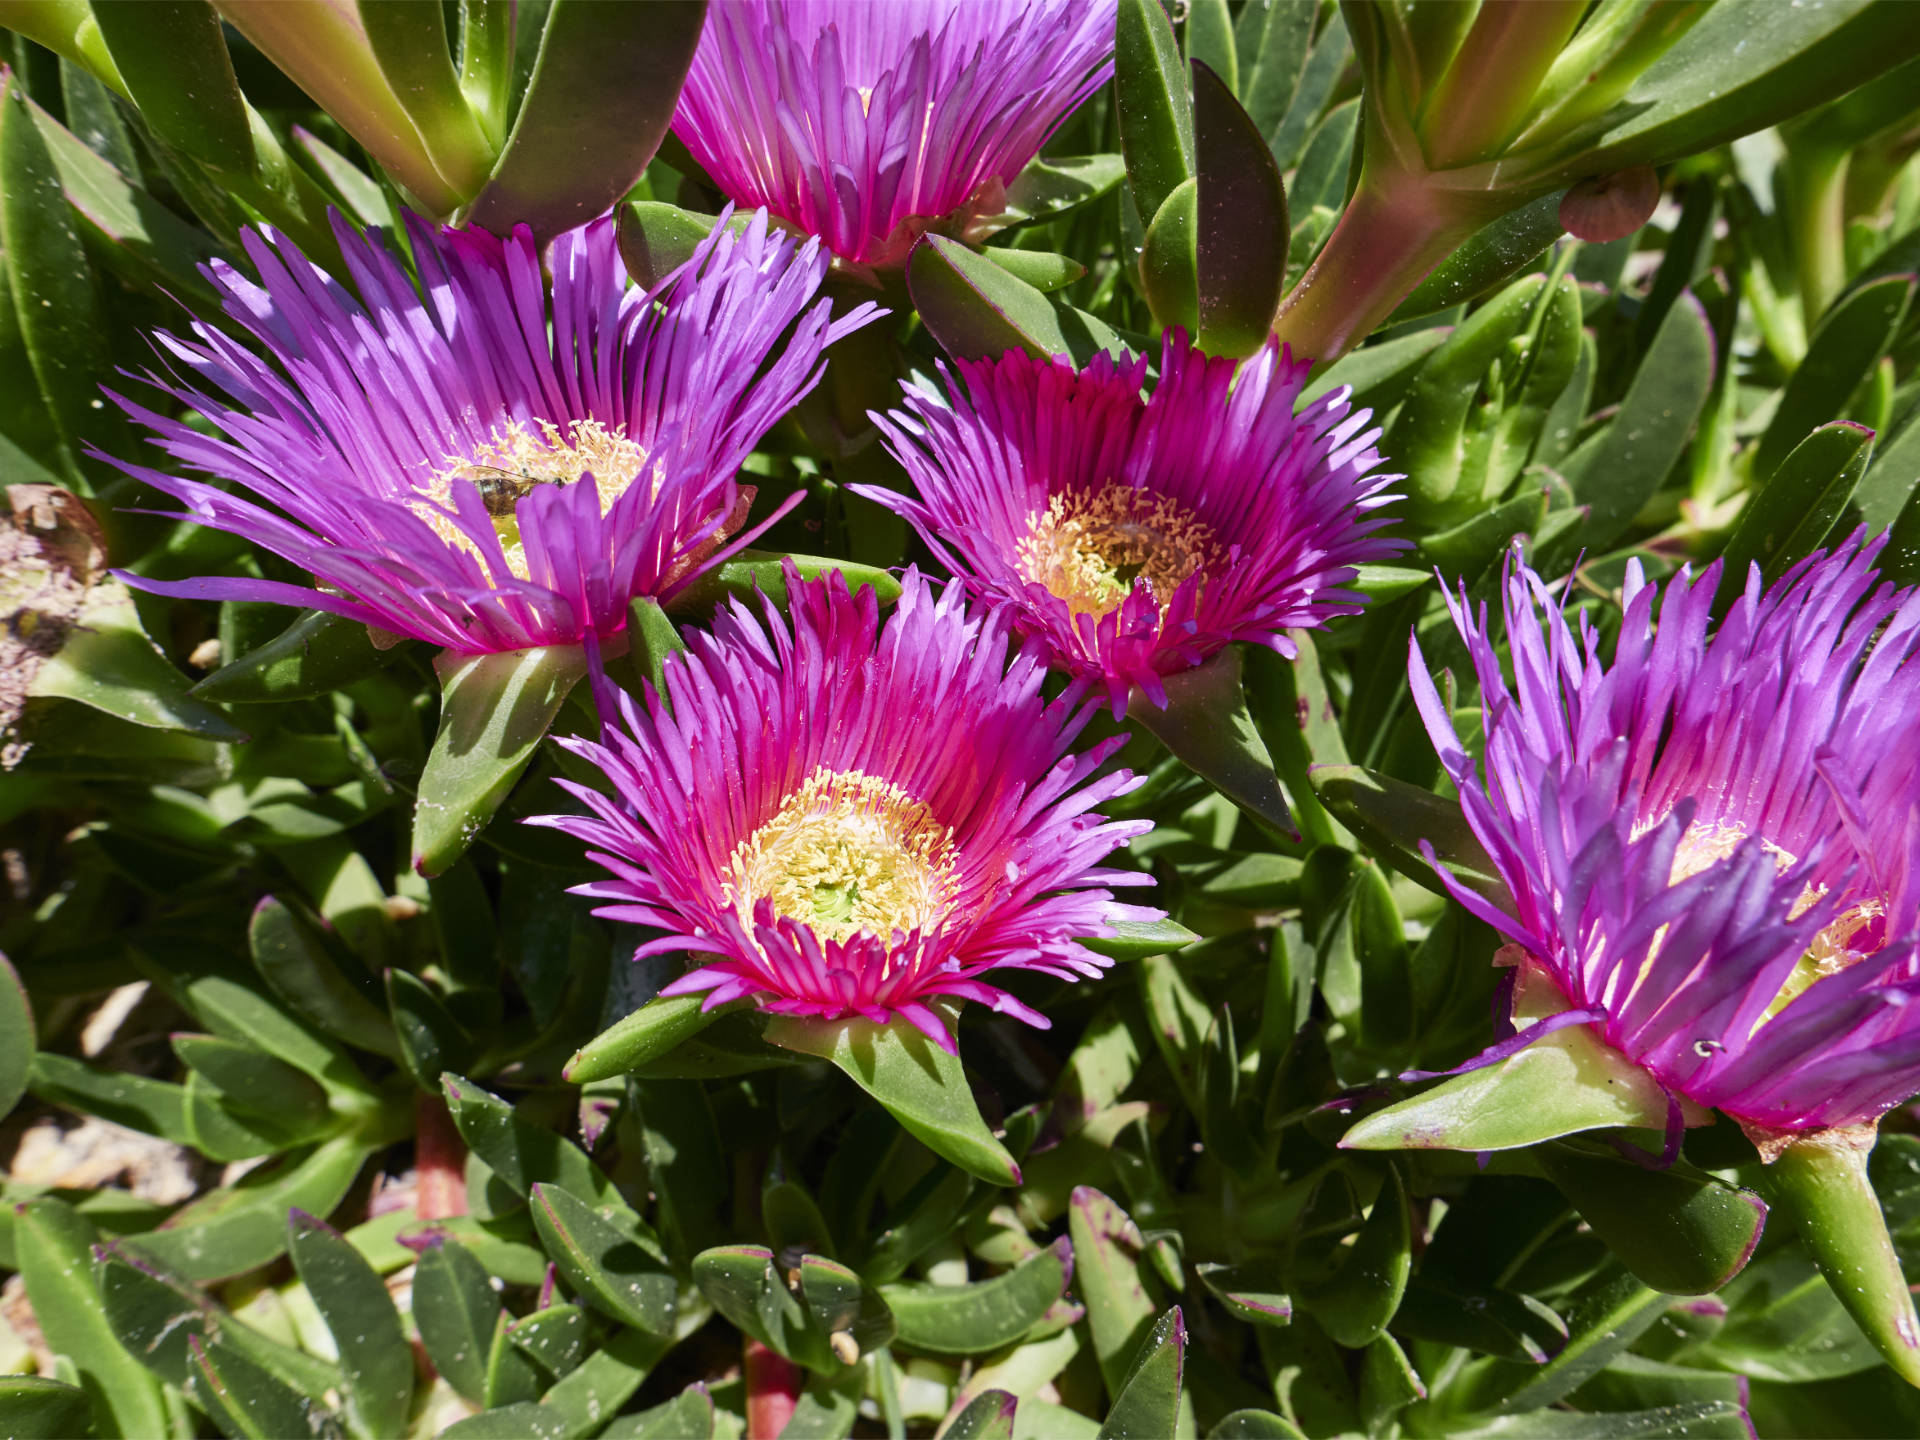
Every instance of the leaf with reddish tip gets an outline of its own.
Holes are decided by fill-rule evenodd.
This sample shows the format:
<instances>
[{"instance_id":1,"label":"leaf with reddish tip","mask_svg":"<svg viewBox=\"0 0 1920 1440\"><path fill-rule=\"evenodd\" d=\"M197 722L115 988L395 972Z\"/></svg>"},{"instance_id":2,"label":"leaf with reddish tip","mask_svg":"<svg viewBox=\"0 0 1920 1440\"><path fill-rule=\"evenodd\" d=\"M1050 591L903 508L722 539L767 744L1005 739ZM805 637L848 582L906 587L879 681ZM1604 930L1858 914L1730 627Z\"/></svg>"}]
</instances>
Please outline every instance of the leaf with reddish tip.
<instances>
[{"instance_id":1,"label":"leaf with reddish tip","mask_svg":"<svg viewBox=\"0 0 1920 1440\"><path fill-rule=\"evenodd\" d=\"M769 1044L828 1060L884 1106L917 1139L961 1168L993 1184L1008 1186L1020 1184L1020 1169L1004 1145L990 1133L974 1099L958 1055L941 1048L908 1021L898 1017L885 1027L859 1018L830 1022L778 1015L767 1024L764 1037ZM955 1001L937 1000L928 1003L951 1033L960 1009Z\"/></svg>"},{"instance_id":2,"label":"leaf with reddish tip","mask_svg":"<svg viewBox=\"0 0 1920 1440\"><path fill-rule=\"evenodd\" d=\"M664 138L704 25L706 0L660 0L644 5L604 5L585 0L552 0L530 82L505 147L466 221L503 235L521 222L530 225L539 244L604 212L634 186Z\"/></svg>"},{"instance_id":3,"label":"leaf with reddish tip","mask_svg":"<svg viewBox=\"0 0 1920 1440\"><path fill-rule=\"evenodd\" d=\"M1281 1327L1291 1323L1293 1305L1285 1291L1281 1263L1275 1258L1261 1257L1237 1265L1201 1264L1196 1268L1203 1283L1234 1315L1253 1324Z\"/></svg>"},{"instance_id":4,"label":"leaf with reddish tip","mask_svg":"<svg viewBox=\"0 0 1920 1440\"><path fill-rule=\"evenodd\" d=\"M1156 1320L1119 1389L1098 1434L1098 1440L1131 1440L1135 1437L1176 1435L1180 1430L1179 1420L1183 1393L1184 1355L1187 1337L1182 1312L1177 1305Z\"/></svg>"},{"instance_id":5,"label":"leaf with reddish tip","mask_svg":"<svg viewBox=\"0 0 1920 1440\"><path fill-rule=\"evenodd\" d=\"M1287 199L1282 178L1262 134L1224 82L1206 63L1192 63L1198 178L1197 256L1199 345L1209 353L1239 357L1253 354L1267 339L1283 291L1290 234Z\"/></svg>"},{"instance_id":6,"label":"leaf with reddish tip","mask_svg":"<svg viewBox=\"0 0 1920 1440\"><path fill-rule=\"evenodd\" d=\"M1241 657L1236 647L1229 647L1201 666L1164 679L1167 703L1163 709L1136 688L1128 712L1165 744L1170 751L1241 809L1286 841L1299 841L1269 754L1248 709L1241 683Z\"/></svg>"},{"instance_id":7,"label":"leaf with reddish tip","mask_svg":"<svg viewBox=\"0 0 1920 1440\"><path fill-rule=\"evenodd\" d=\"M1015 1396L1003 1390L989 1389L979 1394L957 1414L944 1431L944 1440L1012 1440L1017 1402Z\"/></svg>"}]
</instances>

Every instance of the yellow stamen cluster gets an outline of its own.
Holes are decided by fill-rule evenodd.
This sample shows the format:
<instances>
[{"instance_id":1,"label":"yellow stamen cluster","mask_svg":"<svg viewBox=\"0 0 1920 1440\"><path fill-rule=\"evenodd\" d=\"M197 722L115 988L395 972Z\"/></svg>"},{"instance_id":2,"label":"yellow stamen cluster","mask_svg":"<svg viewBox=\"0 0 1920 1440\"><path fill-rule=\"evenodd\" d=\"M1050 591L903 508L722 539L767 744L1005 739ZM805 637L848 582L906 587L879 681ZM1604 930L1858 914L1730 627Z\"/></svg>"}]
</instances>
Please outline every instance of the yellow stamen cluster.
<instances>
[{"instance_id":1,"label":"yellow stamen cluster","mask_svg":"<svg viewBox=\"0 0 1920 1440\"><path fill-rule=\"evenodd\" d=\"M1177 500L1115 482L1096 492L1056 494L1045 511L1030 516L1028 533L1016 545L1016 562L1023 579L1039 584L1067 603L1074 614L1104 615L1121 605L1137 581L1144 580L1155 599L1164 604L1184 580L1219 564L1224 557L1214 531Z\"/></svg>"},{"instance_id":2,"label":"yellow stamen cluster","mask_svg":"<svg viewBox=\"0 0 1920 1440\"><path fill-rule=\"evenodd\" d=\"M857 770L836 771L821 767L775 813L736 847L725 870L727 896L747 922L761 898L769 899L775 912L807 924L822 940L839 940L861 931L884 937L896 931L930 930L945 917L954 899L957 851L951 829L938 820L927 805L890 782Z\"/></svg>"},{"instance_id":3,"label":"yellow stamen cluster","mask_svg":"<svg viewBox=\"0 0 1920 1440\"><path fill-rule=\"evenodd\" d=\"M1864 952L1852 948L1857 937L1885 912L1879 899L1869 899L1842 912L1817 934L1759 1023L1777 1016L1794 998L1824 976L1835 974L1864 959ZM1690 878L1729 858L1749 833L1739 825L1693 822L1680 839L1670 871L1670 884ZM1787 919L1799 918L1821 898L1825 889L1808 883L1796 899ZM1772 856L1778 874L1787 872L1799 858L1773 842L1762 840L1762 848ZM1667 933L1665 926L1656 936L1647 966Z\"/></svg>"},{"instance_id":4,"label":"yellow stamen cluster","mask_svg":"<svg viewBox=\"0 0 1920 1440\"><path fill-rule=\"evenodd\" d=\"M570 484L591 471L603 514L634 484L646 466L646 452L620 429L609 430L596 419L571 421L565 428L543 419L533 428L512 420L466 458L448 457L446 463L416 487L420 497L411 506L450 545L473 552L486 566L489 560L445 512L453 508L453 487L456 481L473 481L493 515L509 572L520 580L528 576L515 510L519 500L539 484ZM652 477L656 493L660 476ZM496 585L504 577L489 576Z\"/></svg>"}]
</instances>

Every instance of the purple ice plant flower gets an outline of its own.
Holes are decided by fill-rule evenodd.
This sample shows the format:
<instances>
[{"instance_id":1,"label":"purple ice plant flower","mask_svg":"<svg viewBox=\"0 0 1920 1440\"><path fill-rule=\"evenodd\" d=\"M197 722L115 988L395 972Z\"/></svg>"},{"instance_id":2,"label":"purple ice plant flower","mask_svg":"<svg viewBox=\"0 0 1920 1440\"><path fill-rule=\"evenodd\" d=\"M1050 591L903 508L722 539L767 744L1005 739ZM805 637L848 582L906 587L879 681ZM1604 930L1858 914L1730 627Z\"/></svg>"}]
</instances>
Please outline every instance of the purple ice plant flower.
<instances>
[{"instance_id":1,"label":"purple ice plant flower","mask_svg":"<svg viewBox=\"0 0 1920 1440\"><path fill-rule=\"evenodd\" d=\"M771 231L763 213L734 234L721 225L687 264L646 293L628 283L609 218L561 236L550 249L551 285L526 227L507 238L407 221L418 287L389 243L334 222L352 287L328 275L269 229L242 236L259 283L220 261L207 270L230 320L258 349L198 320L191 338L155 336L169 374L145 377L169 399L203 416L203 429L113 395L184 474L125 467L184 504L187 518L241 536L312 574L316 588L244 576L128 582L163 594L309 605L466 654L612 637L635 595L667 596L748 536L739 533L753 495L735 477L755 441L820 378L823 348L877 313L868 305L835 322L817 292L829 259L817 245Z\"/></svg>"},{"instance_id":2,"label":"purple ice plant flower","mask_svg":"<svg viewBox=\"0 0 1920 1440\"><path fill-rule=\"evenodd\" d=\"M1163 678L1199 665L1234 641L1255 641L1291 657L1296 648L1285 632L1361 611L1365 597L1350 588L1360 564L1386 559L1405 547L1376 533L1390 521L1378 511L1392 500L1366 410L1354 412L1342 387L1293 412L1310 367L1271 343L1243 363L1205 356L1176 328L1164 337L1157 386L1143 399L1147 360L1096 355L1084 369L1012 351L995 360L962 361L952 397L910 388L904 410L875 420L917 487L917 498L876 487L854 488L907 518L939 559L980 594L1009 609L1020 632L1043 639L1055 667L1103 685L1117 714L1137 685L1156 706L1166 704Z\"/></svg>"},{"instance_id":3,"label":"purple ice plant flower","mask_svg":"<svg viewBox=\"0 0 1920 1440\"><path fill-rule=\"evenodd\" d=\"M1513 681L1505 679L1485 611L1448 599L1482 687L1483 761L1468 755L1414 643L1408 668L1418 707L1472 826L1513 898L1511 914L1439 872L1454 896L1512 940L1523 985L1549 981L1568 1006L1546 1027L1581 1022L1665 1088L1677 1117L1681 1103L1722 1110L1741 1124L1768 1158L1809 1133L1869 1126L1920 1089L1920 648L1920 593L1880 582L1872 564L1885 540L1862 543L1863 535L1798 564L1762 594L1758 570L1716 628L1710 619L1720 566L1651 586L1635 561L1625 577L1620 633L1609 665L1585 616L1577 638L1537 575L1510 565L1502 599ZM1539 1024L1505 1043L1523 1045Z\"/></svg>"},{"instance_id":4,"label":"purple ice plant flower","mask_svg":"<svg viewBox=\"0 0 1920 1440\"><path fill-rule=\"evenodd\" d=\"M1114 902L1113 888L1152 883L1144 874L1104 867L1108 854L1151 827L1147 821L1106 821L1094 808L1138 783L1127 771L1101 772L1120 739L1109 739L1077 754L1070 748L1094 711L1078 686L1049 701L1041 691L1047 669L1031 646L1011 656L1005 619L984 607L969 608L957 583L937 594L912 570L886 624L872 590L850 593L840 574L803 584L789 567L790 623L769 601L762 617L735 601L664 666L664 695L647 688L643 702L601 685L602 739L561 741L606 774L612 794L562 781L591 813L537 820L580 839L611 876L576 891L603 902L596 915L664 931L635 953L693 951L704 963L665 988L666 995L706 992L705 1008L750 996L769 1012L826 1018L906 1019L951 1052L954 1042L927 1002L940 996L975 1000L1044 1029L1048 1020L987 980L994 969L1028 969L1068 980L1099 975L1109 962L1079 942L1113 934L1115 921L1158 919L1160 912Z\"/></svg>"},{"instance_id":5,"label":"purple ice plant flower","mask_svg":"<svg viewBox=\"0 0 1920 1440\"><path fill-rule=\"evenodd\" d=\"M723 192L742 205L763 206L804 233L820 237L844 261L875 267L900 265L917 236L929 229L974 238L1005 210L1006 187L1035 156L1062 120L1107 79L1115 24L1115 0L726 0L713 6L675 114L674 131Z\"/></svg>"}]
</instances>

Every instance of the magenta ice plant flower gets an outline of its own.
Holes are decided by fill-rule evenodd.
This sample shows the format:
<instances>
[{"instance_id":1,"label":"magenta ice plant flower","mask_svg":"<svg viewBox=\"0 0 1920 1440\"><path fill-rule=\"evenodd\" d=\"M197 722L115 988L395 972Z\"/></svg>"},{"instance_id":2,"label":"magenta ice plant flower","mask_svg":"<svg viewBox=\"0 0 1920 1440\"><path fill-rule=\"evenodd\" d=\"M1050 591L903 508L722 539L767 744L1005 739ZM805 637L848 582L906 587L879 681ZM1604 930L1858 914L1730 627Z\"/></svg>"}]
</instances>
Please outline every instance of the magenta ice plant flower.
<instances>
[{"instance_id":1,"label":"magenta ice plant flower","mask_svg":"<svg viewBox=\"0 0 1920 1440\"><path fill-rule=\"evenodd\" d=\"M1159 919L1159 912L1116 903L1114 888L1152 883L1146 875L1102 865L1149 822L1104 820L1094 808L1138 783L1127 771L1101 771L1119 741L1112 738L1077 754L1070 748L1093 712L1078 686L1049 701L1041 690L1047 671L1031 647L1009 656L1006 622L950 585L938 595L912 570L886 624L871 589L851 594L839 573L806 584L789 568L790 623L768 602L762 618L735 601L664 666L664 695L648 690L642 702L602 685L602 739L561 741L606 774L613 793L567 783L590 814L547 817L540 822L579 838L610 877L578 888L601 903L596 915L664 931L635 954L692 951L702 962L663 993L706 993L706 1008L749 996L770 1012L827 1018L906 1019L951 1051L954 1042L926 1002L941 996L975 1000L1044 1028L1045 1018L989 982L989 971L1020 968L1070 980L1098 975L1109 963L1079 942L1113 934L1115 921Z\"/></svg>"},{"instance_id":2,"label":"magenta ice plant flower","mask_svg":"<svg viewBox=\"0 0 1920 1440\"><path fill-rule=\"evenodd\" d=\"M1716 627L1710 618L1720 567L1671 579L1661 591L1630 566L1611 664L1585 616L1577 637L1537 576L1510 566L1502 598L1512 680L1505 678L1485 610L1449 599L1483 691L1484 759L1477 764L1461 743L1415 643L1409 667L1415 698L1472 827L1514 900L1510 914L1440 873L1455 897L1517 944L1525 979L1547 978L1569 1006L1546 1027L1582 1023L1658 1081L1672 1101L1719 1109L1739 1122L1768 1155L1808 1132L1869 1125L1920 1089L1920 658L1920 594L1879 581L1872 564L1882 544L1850 543L1800 563L1762 594L1758 573ZM1542 1032L1538 1024L1505 1042L1509 1049Z\"/></svg>"},{"instance_id":3,"label":"magenta ice plant flower","mask_svg":"<svg viewBox=\"0 0 1920 1440\"><path fill-rule=\"evenodd\" d=\"M875 419L915 484L917 498L876 487L854 488L907 518L937 557L981 595L1009 609L1020 632L1043 639L1054 666L1105 686L1117 714L1137 685L1155 705L1165 705L1163 678L1201 664L1233 641L1255 641L1292 656L1288 632L1361 610L1355 567L1395 555L1403 545L1380 534L1394 476L1382 474L1369 411L1354 411L1342 387L1293 412L1310 367L1271 343L1241 364L1200 353L1177 328L1164 336L1157 386L1143 398L1148 361L1098 355L1083 369L1013 351L997 359L963 361L951 395L909 388L904 411Z\"/></svg>"},{"instance_id":4,"label":"magenta ice plant flower","mask_svg":"<svg viewBox=\"0 0 1920 1440\"><path fill-rule=\"evenodd\" d=\"M738 233L719 226L687 264L648 293L628 283L609 218L561 236L550 249L551 283L525 226L508 238L408 221L418 287L387 242L335 222L352 287L330 276L269 230L243 235L258 283L221 261L208 268L230 321L256 348L201 320L190 338L155 336L170 373L145 377L168 398L203 418L197 426L114 395L174 464L167 470L126 467L184 505L187 518L241 536L311 574L316 588L248 576L128 582L166 594L313 606L464 653L490 652L608 637L620 630L635 595L667 596L736 543L750 498L735 475L756 440L820 378L824 347L877 313L866 306L835 322L817 292L829 259L817 246L780 234L760 214Z\"/></svg>"},{"instance_id":5,"label":"magenta ice plant flower","mask_svg":"<svg viewBox=\"0 0 1920 1440\"><path fill-rule=\"evenodd\" d=\"M1115 21L1114 0L727 0L712 7L676 112L674 131L723 192L741 205L762 206L805 233L819 237L843 260L871 266L898 266L920 234L931 228L963 238L1003 211L1007 185L1034 158L1061 121L1108 78Z\"/></svg>"}]
</instances>

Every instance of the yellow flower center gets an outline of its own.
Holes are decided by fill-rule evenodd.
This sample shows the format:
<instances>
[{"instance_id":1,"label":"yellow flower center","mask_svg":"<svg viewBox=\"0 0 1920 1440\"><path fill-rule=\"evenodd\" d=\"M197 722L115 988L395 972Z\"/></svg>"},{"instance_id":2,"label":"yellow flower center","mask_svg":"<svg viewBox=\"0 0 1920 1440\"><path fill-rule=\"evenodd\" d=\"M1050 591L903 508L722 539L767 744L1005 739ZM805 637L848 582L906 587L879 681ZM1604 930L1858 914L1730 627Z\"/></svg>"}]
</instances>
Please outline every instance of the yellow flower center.
<instances>
[{"instance_id":1,"label":"yellow flower center","mask_svg":"<svg viewBox=\"0 0 1920 1440\"><path fill-rule=\"evenodd\" d=\"M1016 560L1021 575L1066 602L1073 613L1103 616L1121 605L1138 581L1144 581L1155 599L1164 604L1184 580L1221 562L1221 547L1211 528L1175 499L1114 482L1097 492L1053 495L1046 510L1030 516L1028 532L1016 545Z\"/></svg>"},{"instance_id":2,"label":"yellow flower center","mask_svg":"<svg viewBox=\"0 0 1920 1440\"><path fill-rule=\"evenodd\" d=\"M807 924L822 940L842 940L860 930L879 936L934 928L947 914L954 898L957 851L951 828L941 823L927 805L890 782L856 770L836 771L821 767L733 852L726 869L726 892L744 921L749 922L760 899L767 898L775 912Z\"/></svg>"},{"instance_id":3,"label":"yellow flower center","mask_svg":"<svg viewBox=\"0 0 1920 1440\"><path fill-rule=\"evenodd\" d=\"M1882 901L1870 898L1843 911L1816 935L1762 1018L1760 1024L1778 1015L1792 1000L1824 976L1838 973L1863 959L1868 952L1853 948L1855 940L1885 911ZM1749 833L1740 825L1694 822L1688 827L1676 849L1670 872L1670 884L1692 877L1729 858ZM1786 918L1797 919L1820 899L1825 889L1808 883L1796 899ZM1763 839L1762 848L1772 856L1778 874L1786 872L1799 858L1775 843ZM1654 938L1655 951L1665 936L1665 927Z\"/></svg>"},{"instance_id":4,"label":"yellow flower center","mask_svg":"<svg viewBox=\"0 0 1920 1440\"><path fill-rule=\"evenodd\" d=\"M592 472L603 515L634 484L646 466L646 452L619 429L610 431L596 419L571 421L564 429L550 421L537 421L535 430L513 420L465 459L451 457L418 488L420 496L411 506L449 545L475 553L485 567L490 561L445 512L453 507L453 486L458 480L474 483L501 539L507 569L517 578L526 579L528 572L516 514L518 502L540 484L567 485ZM659 476L651 482L657 493Z\"/></svg>"}]
</instances>

